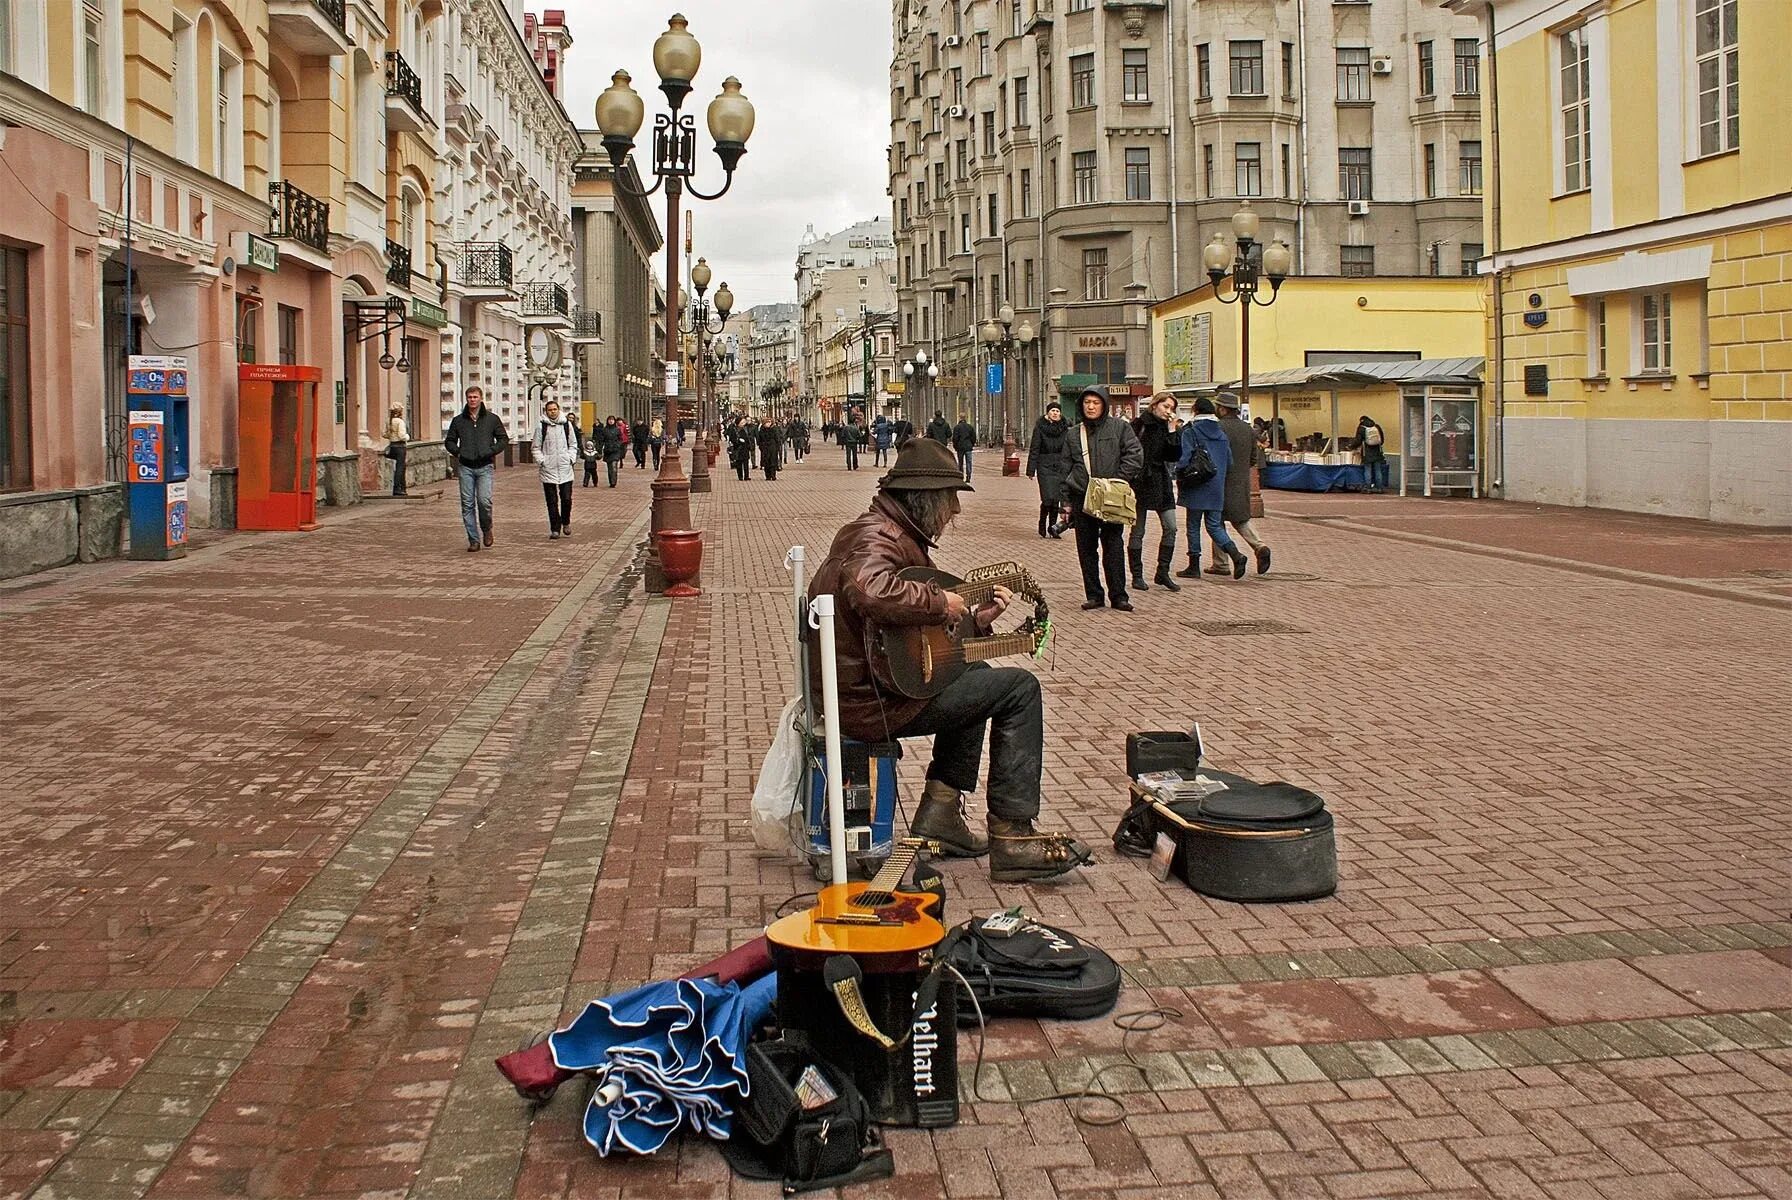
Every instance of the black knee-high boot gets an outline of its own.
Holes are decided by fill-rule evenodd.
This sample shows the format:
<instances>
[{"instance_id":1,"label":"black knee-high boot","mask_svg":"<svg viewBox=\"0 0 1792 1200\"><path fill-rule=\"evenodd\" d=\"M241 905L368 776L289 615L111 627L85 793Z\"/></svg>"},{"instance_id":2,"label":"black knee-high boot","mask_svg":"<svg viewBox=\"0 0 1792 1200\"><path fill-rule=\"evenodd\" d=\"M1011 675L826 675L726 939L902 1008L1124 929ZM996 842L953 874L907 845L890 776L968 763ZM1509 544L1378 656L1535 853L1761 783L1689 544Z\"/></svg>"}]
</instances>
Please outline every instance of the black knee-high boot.
<instances>
[{"instance_id":1,"label":"black knee-high boot","mask_svg":"<svg viewBox=\"0 0 1792 1200\"><path fill-rule=\"evenodd\" d=\"M1041 504L1039 513L1038 526L1038 536L1042 538L1047 537L1048 529L1055 515L1055 505L1047 504Z\"/></svg>"}]
</instances>

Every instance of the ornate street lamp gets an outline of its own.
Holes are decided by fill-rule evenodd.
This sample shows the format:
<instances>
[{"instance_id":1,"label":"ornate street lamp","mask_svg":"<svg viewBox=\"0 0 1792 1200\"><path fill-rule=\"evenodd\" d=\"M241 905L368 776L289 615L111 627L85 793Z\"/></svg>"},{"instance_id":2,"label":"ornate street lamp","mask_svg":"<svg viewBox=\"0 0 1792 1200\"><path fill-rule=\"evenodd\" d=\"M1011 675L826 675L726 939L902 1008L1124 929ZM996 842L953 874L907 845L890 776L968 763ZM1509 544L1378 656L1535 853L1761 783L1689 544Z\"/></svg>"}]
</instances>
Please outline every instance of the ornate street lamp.
<instances>
[{"instance_id":1,"label":"ornate street lamp","mask_svg":"<svg viewBox=\"0 0 1792 1200\"><path fill-rule=\"evenodd\" d=\"M930 384L938 378L939 372L937 364L930 362L925 348L918 348L912 357L902 362L901 367L906 381ZM912 398L906 395L904 407L909 413L911 423L916 412L909 402ZM933 400L931 390L927 394L929 401Z\"/></svg>"},{"instance_id":2,"label":"ornate street lamp","mask_svg":"<svg viewBox=\"0 0 1792 1200\"><path fill-rule=\"evenodd\" d=\"M979 332L990 362L1000 362L1012 358L1020 364L1024 376L1024 355L1036 335L1029 322L1023 321L1017 330L1013 328L1015 313L1012 305L1004 303L994 318L985 322ZM1004 475L1017 474L1018 468L1012 407L1018 388L1004 378L1002 411L1003 421Z\"/></svg>"},{"instance_id":3,"label":"ornate street lamp","mask_svg":"<svg viewBox=\"0 0 1792 1200\"><path fill-rule=\"evenodd\" d=\"M1265 247L1259 240L1259 217L1246 200L1231 221L1236 246L1227 247L1223 233L1216 232L1203 250L1203 262L1213 286L1216 298L1223 303L1238 304L1241 315L1241 404L1248 406L1250 399L1250 312L1252 307L1272 305L1278 296L1280 287L1290 272L1292 256L1288 245L1279 239ZM1262 516L1262 501L1256 475L1253 471L1250 510L1252 516ZM1230 266L1232 289L1230 296L1220 295L1220 286L1227 274ZM1260 279L1265 275L1270 283L1270 298L1264 299L1259 295ZM1276 436L1272 425L1271 439L1273 444Z\"/></svg>"},{"instance_id":4,"label":"ornate street lamp","mask_svg":"<svg viewBox=\"0 0 1792 1200\"><path fill-rule=\"evenodd\" d=\"M698 433L693 446L694 455L691 488L700 493L708 491L707 456L703 432L709 421L706 405L704 382L714 380L705 372L711 339L722 331L730 317L735 297L724 280L715 293L715 323L711 323L709 302L704 297L714 275L705 258L700 257L689 273L695 297L678 319L679 333L695 335L696 353L692 356L698 404Z\"/></svg>"},{"instance_id":5,"label":"ornate street lamp","mask_svg":"<svg viewBox=\"0 0 1792 1200\"><path fill-rule=\"evenodd\" d=\"M726 176L722 187L708 194L687 183L696 173L695 116L681 111L701 62L701 49L682 14L674 14L653 46L653 62L671 112L656 114L652 147L653 186L645 190L630 185L622 167L632 151L646 112L641 98L630 85L631 75L620 69L596 103L596 117L604 146L615 169L615 184L645 198L664 187L666 196L666 277L669 286L676 280L680 198L687 189L698 199L717 199L728 191L755 124L755 111L734 76L728 77L707 109L707 125ZM690 528L689 492L709 490L705 427L700 418L695 439L692 479L685 478L675 442L666 446L659 475L653 482L652 531ZM645 579L648 591L663 592L667 584L659 562L657 541L650 537ZM667 321L665 359L669 364L678 361L678 320ZM663 424L668 431L675 430L675 394L665 396Z\"/></svg>"}]
</instances>

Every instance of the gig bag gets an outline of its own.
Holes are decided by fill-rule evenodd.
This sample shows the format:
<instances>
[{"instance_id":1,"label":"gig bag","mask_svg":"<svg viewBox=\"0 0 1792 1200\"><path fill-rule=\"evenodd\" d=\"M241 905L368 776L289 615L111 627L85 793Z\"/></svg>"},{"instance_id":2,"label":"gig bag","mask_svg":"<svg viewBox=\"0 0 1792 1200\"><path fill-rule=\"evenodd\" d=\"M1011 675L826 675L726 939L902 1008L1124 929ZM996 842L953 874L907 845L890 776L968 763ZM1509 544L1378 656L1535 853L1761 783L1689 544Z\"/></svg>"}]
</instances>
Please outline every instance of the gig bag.
<instances>
[{"instance_id":1,"label":"gig bag","mask_svg":"<svg viewBox=\"0 0 1792 1200\"><path fill-rule=\"evenodd\" d=\"M1007 935L987 931L985 925L998 918L977 918L955 928L941 945L940 955L964 977L952 979L958 991L957 1017L960 1025L975 1024L978 1004L986 1017L1002 1015L1081 1019L1103 1015L1116 1005L1121 985L1121 972L1113 957L1064 930L1027 919Z\"/></svg>"}]
</instances>

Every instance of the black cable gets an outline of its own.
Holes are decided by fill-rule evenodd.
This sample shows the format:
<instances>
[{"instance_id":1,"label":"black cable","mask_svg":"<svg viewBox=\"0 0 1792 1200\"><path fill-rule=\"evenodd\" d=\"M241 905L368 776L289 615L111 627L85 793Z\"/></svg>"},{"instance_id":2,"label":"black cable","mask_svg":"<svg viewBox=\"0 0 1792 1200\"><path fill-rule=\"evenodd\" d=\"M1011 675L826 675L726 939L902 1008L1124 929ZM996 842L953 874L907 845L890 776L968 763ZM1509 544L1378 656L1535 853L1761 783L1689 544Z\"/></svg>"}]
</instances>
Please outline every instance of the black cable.
<instances>
[{"instance_id":1,"label":"black cable","mask_svg":"<svg viewBox=\"0 0 1792 1200\"><path fill-rule=\"evenodd\" d=\"M86 237L97 238L101 236L99 230L87 230L71 223L63 218L36 196L29 185L21 178L6 157L0 155L0 165L4 165L27 196L48 215L69 230Z\"/></svg>"}]
</instances>

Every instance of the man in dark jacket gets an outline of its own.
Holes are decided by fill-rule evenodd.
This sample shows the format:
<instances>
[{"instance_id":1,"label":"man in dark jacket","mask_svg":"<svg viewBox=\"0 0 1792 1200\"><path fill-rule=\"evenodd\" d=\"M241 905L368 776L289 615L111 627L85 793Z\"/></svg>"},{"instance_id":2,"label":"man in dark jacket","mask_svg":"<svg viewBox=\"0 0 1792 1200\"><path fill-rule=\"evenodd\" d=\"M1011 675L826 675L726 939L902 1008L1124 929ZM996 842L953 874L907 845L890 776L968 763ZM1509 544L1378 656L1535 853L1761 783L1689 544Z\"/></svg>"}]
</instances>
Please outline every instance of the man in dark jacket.
<instances>
[{"instance_id":1,"label":"man in dark jacket","mask_svg":"<svg viewBox=\"0 0 1792 1200\"><path fill-rule=\"evenodd\" d=\"M613 488L617 486L619 468L625 456L625 448L622 436L623 423L618 417L609 416L600 430L599 451L604 462L609 486Z\"/></svg>"},{"instance_id":2,"label":"man in dark jacket","mask_svg":"<svg viewBox=\"0 0 1792 1200\"><path fill-rule=\"evenodd\" d=\"M1271 562L1271 549L1251 526L1251 468L1262 461L1261 449L1252 426L1239 417L1240 401L1234 392L1220 392L1215 398L1220 427L1225 434L1231 450L1231 462L1225 482L1223 518L1253 550L1257 574L1267 573ZM1233 574L1232 564L1220 565L1220 548L1215 544L1212 548L1207 574Z\"/></svg>"},{"instance_id":3,"label":"man in dark jacket","mask_svg":"<svg viewBox=\"0 0 1792 1200\"><path fill-rule=\"evenodd\" d=\"M632 424L630 431L634 456L638 469L644 469L651 438L651 428L646 420L639 420Z\"/></svg>"},{"instance_id":4,"label":"man in dark jacket","mask_svg":"<svg viewBox=\"0 0 1792 1200\"><path fill-rule=\"evenodd\" d=\"M915 436L915 430L913 424L903 415L898 413L893 422L892 433L892 444L899 453Z\"/></svg>"},{"instance_id":5,"label":"man in dark jacket","mask_svg":"<svg viewBox=\"0 0 1792 1200\"><path fill-rule=\"evenodd\" d=\"M937 411L929 422L925 431L926 436L944 444L949 444L951 439L951 426L945 419L942 411Z\"/></svg>"},{"instance_id":6,"label":"man in dark jacket","mask_svg":"<svg viewBox=\"0 0 1792 1200\"><path fill-rule=\"evenodd\" d=\"M1156 513L1159 521L1160 537L1154 582L1173 592L1181 589L1171 576L1178 533L1177 508L1171 474L1181 454L1175 423L1176 400L1169 392L1160 392L1153 396L1148 410L1133 423L1142 448L1143 466L1136 488L1138 519L1131 529L1128 540L1128 561L1134 589L1148 591L1144 576L1143 555L1148 513Z\"/></svg>"},{"instance_id":7,"label":"man in dark jacket","mask_svg":"<svg viewBox=\"0 0 1792 1200\"><path fill-rule=\"evenodd\" d=\"M766 416L756 434L758 455L766 480L775 480L782 460L782 437L779 427L775 425L771 417Z\"/></svg>"},{"instance_id":8,"label":"man in dark jacket","mask_svg":"<svg viewBox=\"0 0 1792 1200\"><path fill-rule=\"evenodd\" d=\"M466 389L464 409L451 420L444 438L444 449L451 462L456 464L462 518L470 553L493 545L493 461L509 444L508 434L498 416L483 405L483 391L477 385Z\"/></svg>"},{"instance_id":9,"label":"man in dark jacket","mask_svg":"<svg viewBox=\"0 0 1792 1200\"><path fill-rule=\"evenodd\" d=\"M833 427L838 433L839 444L843 447L847 470L859 470L859 449L865 439L865 427L862 423L862 413L855 409L849 416L848 420Z\"/></svg>"},{"instance_id":10,"label":"man in dark jacket","mask_svg":"<svg viewBox=\"0 0 1792 1200\"><path fill-rule=\"evenodd\" d=\"M1033 882L1056 877L1093 860L1088 848L1071 838L1037 831L1043 763L1043 713L1039 680L1026 668L971 664L931 700L906 697L896 689L874 633L878 627L956 626L972 611L964 597L932 583L898 578L904 568L932 566L928 552L959 511L957 492L968 489L948 448L929 439L918 439L899 453L894 466L882 479L869 511L841 529L810 585L810 596L833 594L836 604L836 659L841 732L848 737L869 742L933 735L935 740L922 798L910 824L910 835L939 840L948 854L973 858L989 852L991 877L995 882ZM988 726L991 771L986 792L989 839L974 835L965 820L962 796L975 787ZM992 600L974 610L976 630L986 634L1013 598L1006 588L996 587ZM813 695L821 696L821 663L812 634L809 673Z\"/></svg>"},{"instance_id":11,"label":"man in dark jacket","mask_svg":"<svg viewBox=\"0 0 1792 1200\"><path fill-rule=\"evenodd\" d=\"M1091 478L1117 478L1136 484L1143 466L1143 450L1129 423L1108 415L1108 399L1100 387L1085 388L1079 399L1083 419L1070 430L1065 442L1068 466L1065 488L1071 510L1086 594L1084 609L1096 609L1108 604L1119 611L1133 612L1126 588L1126 564L1124 560L1125 525L1100 521L1083 511ZM1108 591L1104 598L1102 587L1103 567Z\"/></svg>"},{"instance_id":12,"label":"man in dark jacket","mask_svg":"<svg viewBox=\"0 0 1792 1200\"><path fill-rule=\"evenodd\" d=\"M969 483L972 477L972 459L976 444L976 431L961 412L958 422L953 427L951 434L951 444L957 456L965 481Z\"/></svg>"}]
</instances>

